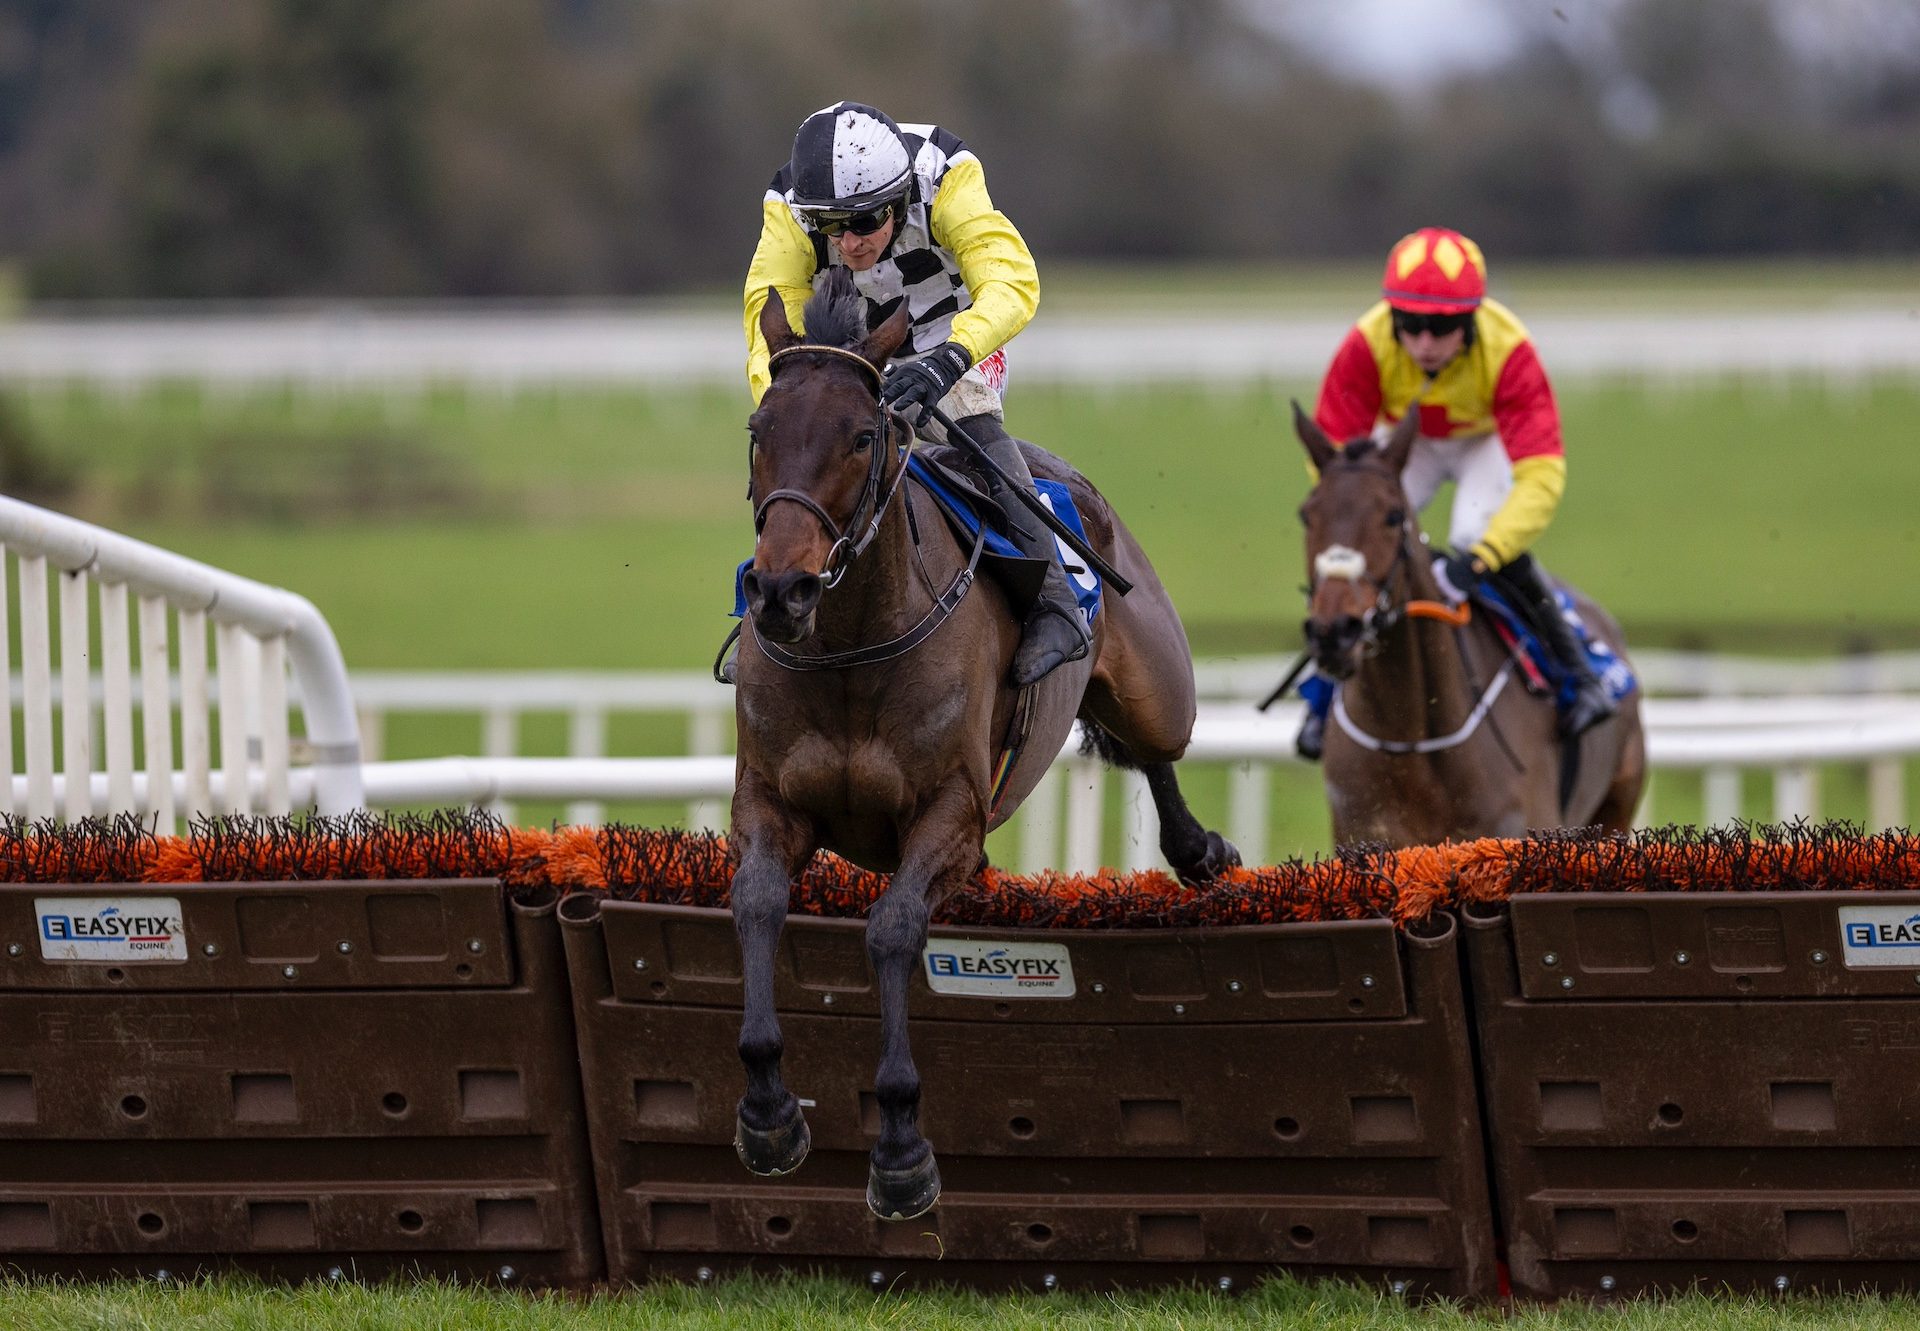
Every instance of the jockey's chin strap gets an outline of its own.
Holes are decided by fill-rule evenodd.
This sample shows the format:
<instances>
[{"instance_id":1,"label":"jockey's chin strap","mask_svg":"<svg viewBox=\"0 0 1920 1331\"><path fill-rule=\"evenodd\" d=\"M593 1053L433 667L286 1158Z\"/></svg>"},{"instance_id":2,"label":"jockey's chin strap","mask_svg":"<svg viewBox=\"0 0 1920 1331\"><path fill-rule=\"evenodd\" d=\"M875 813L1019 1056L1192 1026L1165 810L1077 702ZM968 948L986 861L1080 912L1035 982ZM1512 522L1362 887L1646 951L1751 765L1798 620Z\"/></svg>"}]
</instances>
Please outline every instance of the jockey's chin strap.
<instances>
[{"instance_id":1,"label":"jockey's chin strap","mask_svg":"<svg viewBox=\"0 0 1920 1331\"><path fill-rule=\"evenodd\" d=\"M799 504L817 518L833 542L821 572L824 587L831 590L876 537L885 514L906 476L915 438L913 430L906 430L907 441L893 482L882 499L880 492L884 477L886 448L891 442L893 425L905 425L899 414L891 412L879 396L884 377L878 367L854 351L827 345L800 344L784 348L769 356L769 374L783 360L810 353L837 357L856 364L871 378L876 396L876 427L868 473L860 498L843 529L807 491L789 487L775 490L757 505L754 519L756 534L763 530L771 507L782 500Z\"/></svg>"}]
</instances>

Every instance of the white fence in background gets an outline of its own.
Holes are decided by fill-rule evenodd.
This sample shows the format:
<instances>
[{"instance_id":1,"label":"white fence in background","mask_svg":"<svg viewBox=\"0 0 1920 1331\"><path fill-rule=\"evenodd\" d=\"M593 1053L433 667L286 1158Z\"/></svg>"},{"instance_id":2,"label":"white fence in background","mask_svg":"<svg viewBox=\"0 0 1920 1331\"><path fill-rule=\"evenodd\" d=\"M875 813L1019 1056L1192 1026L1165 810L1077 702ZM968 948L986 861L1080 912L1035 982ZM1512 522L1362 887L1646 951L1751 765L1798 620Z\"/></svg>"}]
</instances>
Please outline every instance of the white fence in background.
<instances>
[{"instance_id":1,"label":"white fence in background","mask_svg":"<svg viewBox=\"0 0 1920 1331\"><path fill-rule=\"evenodd\" d=\"M356 718L339 649L325 621L307 600L35 506L0 497L0 545L13 568L19 627L18 652L8 641L7 570L0 566L0 661L17 662L12 707L0 709L0 752L13 755L15 707L19 712L24 762L0 788L0 812L75 820L99 812L137 809L166 827L194 813L284 813L296 805L342 812L362 801ZM289 664L306 719L305 766L296 782L287 712ZM141 767L136 770L134 665L137 641ZM89 697L86 709L68 709L66 699ZM212 763L216 714L219 763Z\"/></svg>"},{"instance_id":2,"label":"white fence in background","mask_svg":"<svg viewBox=\"0 0 1920 1331\"><path fill-rule=\"evenodd\" d=\"M85 382L126 389L170 380L229 386L298 384L327 389L358 387L410 389L442 383L501 389L574 385L740 384L743 351L737 305L687 302L662 307L560 308L486 306L285 308L203 312L180 306L115 316L29 317L0 325L0 382L19 384ZM1649 312L1536 310L1528 326L1557 376L1630 375L1664 380L1727 374L1812 374L1839 381L1920 369L1920 322L1898 301L1860 307ZM1297 311L1281 315L1157 310L1091 315L1047 313L1008 349L1014 372L1022 381L1112 385L1158 382L1242 383L1263 379L1317 380L1354 311Z\"/></svg>"},{"instance_id":3,"label":"white fence in background","mask_svg":"<svg viewBox=\"0 0 1920 1331\"><path fill-rule=\"evenodd\" d=\"M463 714L477 718L481 757L371 763L367 770L367 799L376 806L478 802L513 817L513 800L568 801L567 821L596 822L607 802L689 801L688 826L722 827L732 786L732 691L698 674L504 673L447 674L363 672L352 679L370 759L375 759L390 716L414 713ZM1748 772L1771 781L1775 817L1817 816L1821 764L1862 765L1867 771L1869 822L1878 828L1907 822L1906 760L1920 754L1920 653L1796 662L1645 651L1635 659L1652 697L1645 704L1653 769L1704 772L1706 818L1713 823L1739 816ZM1288 664L1277 659L1201 663L1195 672L1204 704L1188 761L1228 765L1227 831L1250 860L1265 858L1271 849L1267 826L1273 766L1298 761L1291 748L1299 704L1286 703L1263 716L1250 709ZM1153 862L1155 828L1143 781L1079 759L1071 742L1060 764L1028 801L1016 822L1022 867L1096 868L1103 842L1106 780L1123 782L1124 852L1131 866ZM684 718L684 758L607 758L607 719L617 713L664 713ZM523 720L541 713L566 716L571 758L518 757Z\"/></svg>"}]
</instances>

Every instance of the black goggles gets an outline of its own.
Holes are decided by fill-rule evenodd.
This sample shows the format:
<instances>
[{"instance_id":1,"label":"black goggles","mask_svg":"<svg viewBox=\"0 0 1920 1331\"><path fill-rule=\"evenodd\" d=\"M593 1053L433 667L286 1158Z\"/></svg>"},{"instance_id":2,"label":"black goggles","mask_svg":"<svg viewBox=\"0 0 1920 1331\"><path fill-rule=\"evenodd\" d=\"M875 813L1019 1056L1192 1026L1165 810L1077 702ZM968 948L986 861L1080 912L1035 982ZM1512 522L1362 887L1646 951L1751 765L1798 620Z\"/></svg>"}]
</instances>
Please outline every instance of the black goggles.
<instances>
[{"instance_id":1,"label":"black goggles","mask_svg":"<svg viewBox=\"0 0 1920 1331\"><path fill-rule=\"evenodd\" d=\"M1395 309L1392 315L1393 326L1396 332L1412 336L1429 333L1436 337L1443 337L1468 327L1474 317L1470 311L1450 314L1408 312Z\"/></svg>"},{"instance_id":2,"label":"black goggles","mask_svg":"<svg viewBox=\"0 0 1920 1331\"><path fill-rule=\"evenodd\" d=\"M852 213L842 212L813 212L808 215L815 230L828 237L835 237L847 231L857 236L867 236L879 231L891 219L895 205L890 202L870 211Z\"/></svg>"}]
</instances>

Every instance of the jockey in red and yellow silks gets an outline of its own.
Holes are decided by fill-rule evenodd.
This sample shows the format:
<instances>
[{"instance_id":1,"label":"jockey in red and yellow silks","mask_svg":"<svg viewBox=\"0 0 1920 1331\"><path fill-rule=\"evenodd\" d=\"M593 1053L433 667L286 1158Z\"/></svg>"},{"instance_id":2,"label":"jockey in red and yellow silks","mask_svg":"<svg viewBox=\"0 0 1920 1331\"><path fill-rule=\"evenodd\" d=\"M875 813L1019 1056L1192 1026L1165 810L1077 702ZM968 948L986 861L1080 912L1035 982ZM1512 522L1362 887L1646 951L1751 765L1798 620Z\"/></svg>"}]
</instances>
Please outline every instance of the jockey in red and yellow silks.
<instances>
[{"instance_id":1,"label":"jockey in red and yellow silks","mask_svg":"<svg viewBox=\"0 0 1920 1331\"><path fill-rule=\"evenodd\" d=\"M1479 247L1464 235L1444 228L1424 228L1401 239L1387 257L1381 300L1362 315L1339 346L1323 382L1314 419L1332 439L1344 441L1385 430L1411 410L1419 411L1420 430L1402 478L1413 508L1423 508L1447 479L1456 484L1448 532L1453 551L1440 571L1449 591L1464 597L1481 578L1496 574L1532 620L1546 645L1576 681L1576 692L1562 719L1562 731L1574 736L1612 715L1616 706L1563 618L1530 548L1547 529L1565 491L1566 464L1557 407L1544 369L1527 329L1509 309L1486 296L1486 265ZM1298 745L1308 757L1317 757L1324 728L1325 705L1315 705ZM1315 704L1330 702L1331 690L1307 692Z\"/></svg>"}]
</instances>

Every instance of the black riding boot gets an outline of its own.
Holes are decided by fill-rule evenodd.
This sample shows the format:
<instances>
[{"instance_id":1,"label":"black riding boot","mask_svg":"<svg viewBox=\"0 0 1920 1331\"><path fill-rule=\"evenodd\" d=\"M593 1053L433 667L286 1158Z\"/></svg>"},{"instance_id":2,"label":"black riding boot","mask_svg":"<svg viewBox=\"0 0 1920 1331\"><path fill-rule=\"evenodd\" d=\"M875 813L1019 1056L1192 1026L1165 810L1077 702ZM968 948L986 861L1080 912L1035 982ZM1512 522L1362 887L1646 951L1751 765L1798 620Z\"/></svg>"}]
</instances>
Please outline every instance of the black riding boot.
<instances>
[{"instance_id":1,"label":"black riding boot","mask_svg":"<svg viewBox=\"0 0 1920 1331\"><path fill-rule=\"evenodd\" d=\"M1570 624L1566 621L1538 563L1528 554L1524 554L1501 568L1495 576L1519 597L1522 608L1548 649L1575 680L1576 694L1560 719L1561 734L1571 737L1579 735L1615 714L1617 705L1592 667Z\"/></svg>"},{"instance_id":2,"label":"black riding boot","mask_svg":"<svg viewBox=\"0 0 1920 1331\"><path fill-rule=\"evenodd\" d=\"M1035 683L1060 665L1083 657L1091 647L1091 637L1061 567L1053 533L1011 496L1001 499L1011 523L1010 538L1027 558L1047 560L1047 569L1038 596L1026 619L1010 673L1011 683L1021 687ZM1031 474L1017 442L1007 434L1000 419L990 414L977 414L957 422L1014 482L1032 492Z\"/></svg>"}]
</instances>

